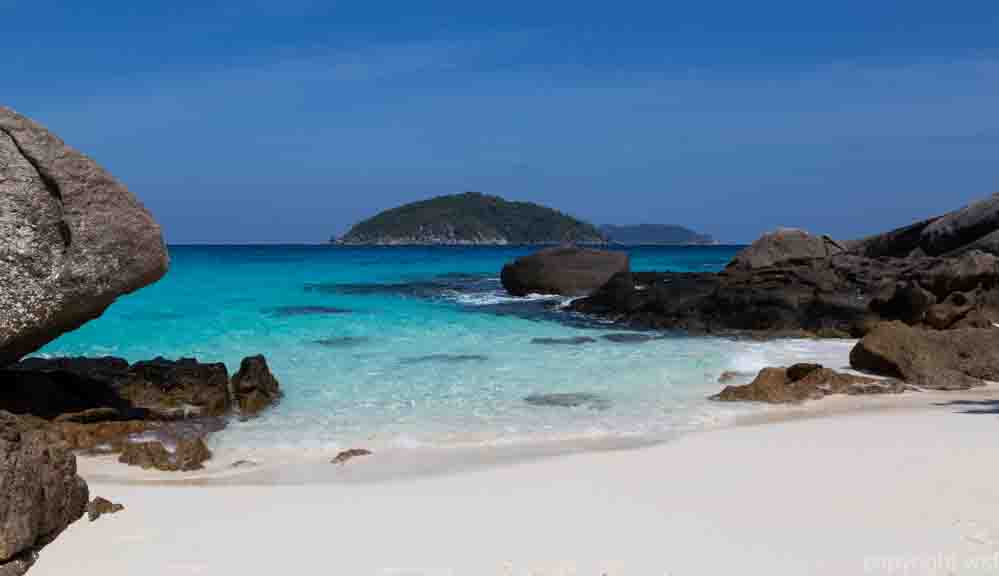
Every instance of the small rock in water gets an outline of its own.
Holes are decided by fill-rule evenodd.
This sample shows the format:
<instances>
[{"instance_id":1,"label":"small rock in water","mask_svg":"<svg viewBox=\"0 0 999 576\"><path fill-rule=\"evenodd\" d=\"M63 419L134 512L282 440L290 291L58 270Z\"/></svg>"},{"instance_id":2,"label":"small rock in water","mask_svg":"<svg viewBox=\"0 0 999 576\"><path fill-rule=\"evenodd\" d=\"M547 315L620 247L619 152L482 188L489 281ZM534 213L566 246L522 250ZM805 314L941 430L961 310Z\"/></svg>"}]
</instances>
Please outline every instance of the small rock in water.
<instances>
[{"instance_id":1,"label":"small rock in water","mask_svg":"<svg viewBox=\"0 0 999 576\"><path fill-rule=\"evenodd\" d=\"M233 462L230 467L233 468L254 467L258 465L255 461L251 460L244 459Z\"/></svg>"},{"instance_id":2,"label":"small rock in water","mask_svg":"<svg viewBox=\"0 0 999 576\"><path fill-rule=\"evenodd\" d=\"M92 522L96 520L103 515L108 514L114 514L124 510L124 506L120 504L114 503L102 497L97 497L87 505L87 512L89 521Z\"/></svg>"},{"instance_id":3,"label":"small rock in water","mask_svg":"<svg viewBox=\"0 0 999 576\"><path fill-rule=\"evenodd\" d=\"M611 333L603 336L603 339L615 343L645 343L657 339L657 336L649 334L639 333Z\"/></svg>"},{"instance_id":4,"label":"small rock in water","mask_svg":"<svg viewBox=\"0 0 999 576\"><path fill-rule=\"evenodd\" d=\"M367 456L372 454L371 451L364 449L351 449L340 452L330 463L344 465L347 461L357 457Z\"/></svg>"},{"instance_id":5,"label":"small rock in water","mask_svg":"<svg viewBox=\"0 0 999 576\"><path fill-rule=\"evenodd\" d=\"M601 410L609 408L610 404L609 400L599 395L591 393L552 393L550 394L540 394L530 395L524 398L525 402L533 406L570 408L583 406L594 409Z\"/></svg>"},{"instance_id":6,"label":"small rock in water","mask_svg":"<svg viewBox=\"0 0 999 576\"><path fill-rule=\"evenodd\" d=\"M559 338L536 338L532 340L532 344L545 345L580 345L597 342L594 338L579 336L581 337Z\"/></svg>"}]
</instances>

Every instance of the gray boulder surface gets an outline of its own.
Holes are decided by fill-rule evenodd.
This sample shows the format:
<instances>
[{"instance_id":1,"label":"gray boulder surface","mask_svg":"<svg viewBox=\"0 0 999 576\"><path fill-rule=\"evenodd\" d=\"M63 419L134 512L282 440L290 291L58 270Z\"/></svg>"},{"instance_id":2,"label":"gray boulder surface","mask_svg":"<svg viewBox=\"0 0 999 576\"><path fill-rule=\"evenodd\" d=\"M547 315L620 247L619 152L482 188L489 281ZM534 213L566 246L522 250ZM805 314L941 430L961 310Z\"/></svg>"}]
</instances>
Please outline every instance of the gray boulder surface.
<instances>
[{"instance_id":1,"label":"gray boulder surface","mask_svg":"<svg viewBox=\"0 0 999 576\"><path fill-rule=\"evenodd\" d=\"M764 235L742 251L730 262L729 267L750 270L765 268L792 261L825 258L845 251L844 247L827 236L816 236L802 230L789 228L782 228Z\"/></svg>"},{"instance_id":2,"label":"gray boulder surface","mask_svg":"<svg viewBox=\"0 0 999 576\"><path fill-rule=\"evenodd\" d=\"M7 108L0 106L0 365L9 364L63 334L99 316L116 298L159 280L167 271L168 259L160 228L142 204L121 184L95 162L75 150L40 125Z\"/></svg>"}]
</instances>

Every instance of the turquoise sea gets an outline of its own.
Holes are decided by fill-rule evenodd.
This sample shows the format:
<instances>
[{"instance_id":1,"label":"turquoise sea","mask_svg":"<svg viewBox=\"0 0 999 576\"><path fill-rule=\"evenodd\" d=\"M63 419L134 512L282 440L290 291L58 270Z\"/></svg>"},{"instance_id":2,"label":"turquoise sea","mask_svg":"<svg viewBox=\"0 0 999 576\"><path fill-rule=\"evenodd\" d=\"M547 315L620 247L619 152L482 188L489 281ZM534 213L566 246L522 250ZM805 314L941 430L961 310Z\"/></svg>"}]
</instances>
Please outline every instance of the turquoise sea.
<instances>
[{"instance_id":1,"label":"turquoise sea","mask_svg":"<svg viewBox=\"0 0 999 576\"><path fill-rule=\"evenodd\" d=\"M289 455L321 455L351 445L397 448L518 443L587 438L659 438L723 423L750 407L711 404L704 397L719 390L718 375L729 369L750 374L764 366L803 360L823 360L835 367L847 355L849 343L796 340L767 343L667 334L645 341L615 336L628 331L563 310L564 299L547 297L509 298L497 279L502 265L532 248L348 248L328 246L171 246L172 269L159 283L119 300L99 319L45 347L43 355L117 355L132 361L160 356L225 362L233 372L243 356L264 353L287 395L279 406L253 421L235 423L212 439L214 450L235 457L273 452ZM716 271L722 268L739 248L721 247L641 247L628 249L634 270ZM537 406L524 401L527 396L553 393L585 394L587 401L576 407ZM537 339L592 339L574 345Z\"/></svg>"}]
</instances>

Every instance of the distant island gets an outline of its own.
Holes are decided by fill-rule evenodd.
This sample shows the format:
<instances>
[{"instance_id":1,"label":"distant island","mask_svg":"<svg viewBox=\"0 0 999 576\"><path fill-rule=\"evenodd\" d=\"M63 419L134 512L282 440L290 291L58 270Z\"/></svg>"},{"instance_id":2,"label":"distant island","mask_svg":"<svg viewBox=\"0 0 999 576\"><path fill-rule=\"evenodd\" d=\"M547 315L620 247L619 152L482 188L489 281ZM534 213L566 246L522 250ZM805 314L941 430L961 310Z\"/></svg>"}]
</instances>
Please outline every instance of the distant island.
<instances>
[{"instance_id":1,"label":"distant island","mask_svg":"<svg viewBox=\"0 0 999 576\"><path fill-rule=\"evenodd\" d=\"M511 202L499 197L473 192L447 195L408 204L382 212L353 226L343 237L331 239L334 243L344 245L485 245L577 243L582 244L606 244L605 235L594 225L576 219L551 208L528 202Z\"/></svg>"},{"instance_id":2,"label":"distant island","mask_svg":"<svg viewBox=\"0 0 999 576\"><path fill-rule=\"evenodd\" d=\"M622 226L606 225L601 228L602 233L606 236L611 243L629 245L655 244L660 245L708 245L717 243L711 235L698 233L685 227L675 225L643 224L642 225Z\"/></svg>"}]
</instances>

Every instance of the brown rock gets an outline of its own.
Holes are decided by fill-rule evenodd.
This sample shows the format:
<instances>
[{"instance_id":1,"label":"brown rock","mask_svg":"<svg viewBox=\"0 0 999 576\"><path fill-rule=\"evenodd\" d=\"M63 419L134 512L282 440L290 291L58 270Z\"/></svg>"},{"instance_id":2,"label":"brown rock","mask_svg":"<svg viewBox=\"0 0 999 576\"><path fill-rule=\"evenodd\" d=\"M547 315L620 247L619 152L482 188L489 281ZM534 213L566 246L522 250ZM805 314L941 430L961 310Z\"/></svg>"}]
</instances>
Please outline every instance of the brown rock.
<instances>
[{"instance_id":1,"label":"brown rock","mask_svg":"<svg viewBox=\"0 0 999 576\"><path fill-rule=\"evenodd\" d=\"M239 371L232 377L232 389L233 401L242 416L253 416L276 402L282 395L278 382L270 371L265 358L261 355L243 358Z\"/></svg>"},{"instance_id":2,"label":"brown rock","mask_svg":"<svg viewBox=\"0 0 999 576\"><path fill-rule=\"evenodd\" d=\"M201 438L183 439L178 441L174 452L170 452L160 441L129 443L123 449L118 462L147 469L155 469L163 471L195 471L203 468L203 463L211 458L211 453Z\"/></svg>"},{"instance_id":3,"label":"brown rock","mask_svg":"<svg viewBox=\"0 0 999 576\"><path fill-rule=\"evenodd\" d=\"M87 514L90 522L96 521L100 516L107 514L114 514L124 510L125 509L123 505L115 503L101 497L97 497L87 505Z\"/></svg>"},{"instance_id":4,"label":"brown rock","mask_svg":"<svg viewBox=\"0 0 999 576\"><path fill-rule=\"evenodd\" d=\"M348 449L337 454L335 458L330 462L332 463L342 465L354 458L371 455L371 451L364 449Z\"/></svg>"},{"instance_id":5,"label":"brown rock","mask_svg":"<svg viewBox=\"0 0 999 576\"><path fill-rule=\"evenodd\" d=\"M914 328L899 322L881 323L860 341L850 353L851 367L882 375L901 378L910 383L929 389L964 389L984 385L983 380L996 381L999 377L999 330L970 328L951 330L944 332Z\"/></svg>"},{"instance_id":6,"label":"brown rock","mask_svg":"<svg viewBox=\"0 0 999 576\"><path fill-rule=\"evenodd\" d=\"M517 259L514 263L503 266L501 277L504 288L513 296L524 296L531 293L554 294L569 296L580 296L589 294L606 284L615 274L629 272L630 262L628 255L623 252L597 250L573 247L546 248L534 254Z\"/></svg>"},{"instance_id":7,"label":"brown rock","mask_svg":"<svg viewBox=\"0 0 999 576\"><path fill-rule=\"evenodd\" d=\"M168 268L168 258L159 226L131 193L91 159L73 149L43 127L9 109L0 106L0 252L0 342L0 366L9 364L61 335L101 315L115 299L160 279Z\"/></svg>"},{"instance_id":8,"label":"brown rock","mask_svg":"<svg viewBox=\"0 0 999 576\"><path fill-rule=\"evenodd\" d=\"M814 236L802 230L787 228L782 228L765 235L743 250L728 264L729 268L749 270L770 267L790 261L826 258L845 250L842 246L827 236Z\"/></svg>"},{"instance_id":9,"label":"brown rock","mask_svg":"<svg viewBox=\"0 0 999 576\"><path fill-rule=\"evenodd\" d=\"M800 364L787 368L764 368L752 383L741 386L729 386L711 399L722 401L748 401L778 404L787 403L795 403L817 399L834 394L874 394L902 392L905 388L899 381L881 381L857 375L839 373L815 364Z\"/></svg>"},{"instance_id":10,"label":"brown rock","mask_svg":"<svg viewBox=\"0 0 999 576\"><path fill-rule=\"evenodd\" d=\"M0 412L0 511L0 568L11 573L27 568L33 560L34 551L55 539L67 526L82 516L88 500L88 486L76 473L76 458L64 443L50 441L43 428L5 412Z\"/></svg>"}]
</instances>

